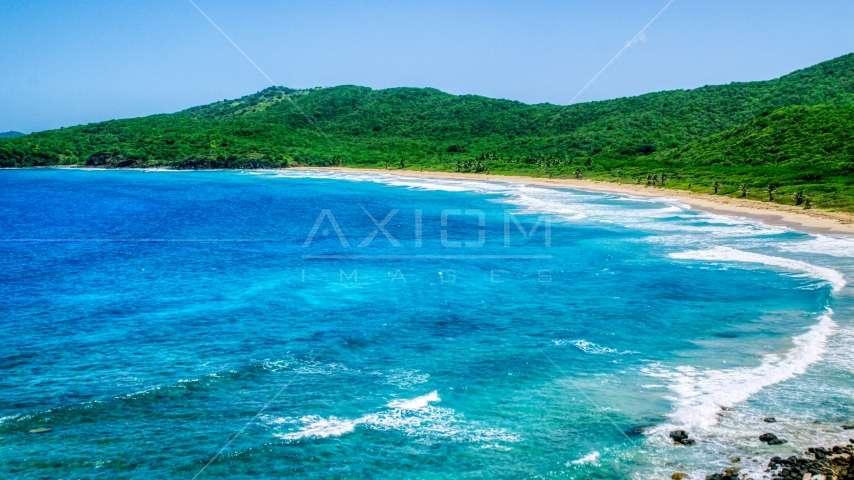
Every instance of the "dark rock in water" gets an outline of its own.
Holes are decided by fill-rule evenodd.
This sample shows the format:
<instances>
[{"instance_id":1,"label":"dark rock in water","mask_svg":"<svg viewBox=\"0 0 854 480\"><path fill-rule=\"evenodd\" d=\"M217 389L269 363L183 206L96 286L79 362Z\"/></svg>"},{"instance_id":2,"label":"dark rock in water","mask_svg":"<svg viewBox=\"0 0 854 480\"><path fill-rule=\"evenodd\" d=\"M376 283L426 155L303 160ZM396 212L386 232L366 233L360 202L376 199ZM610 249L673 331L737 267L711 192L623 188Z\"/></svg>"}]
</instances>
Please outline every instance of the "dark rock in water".
<instances>
[{"instance_id":1,"label":"dark rock in water","mask_svg":"<svg viewBox=\"0 0 854 480\"><path fill-rule=\"evenodd\" d=\"M768 444L769 445L779 445L784 444L789 442L783 439L779 439L775 434L770 433L767 433L760 435L759 440Z\"/></svg>"},{"instance_id":2,"label":"dark rock in water","mask_svg":"<svg viewBox=\"0 0 854 480\"><path fill-rule=\"evenodd\" d=\"M854 425L843 425L841 426L843 430L849 430L854 429Z\"/></svg>"},{"instance_id":3,"label":"dark rock in water","mask_svg":"<svg viewBox=\"0 0 854 480\"><path fill-rule=\"evenodd\" d=\"M769 423L776 423L776 419L773 417L767 417L763 419L764 422Z\"/></svg>"},{"instance_id":4,"label":"dark rock in water","mask_svg":"<svg viewBox=\"0 0 854 480\"><path fill-rule=\"evenodd\" d=\"M673 441L683 443L684 440L688 439L688 434L683 430L674 430L669 433L669 436Z\"/></svg>"},{"instance_id":5,"label":"dark rock in water","mask_svg":"<svg viewBox=\"0 0 854 480\"><path fill-rule=\"evenodd\" d=\"M680 443L687 446L693 445L697 442L693 439L688 438L683 440Z\"/></svg>"}]
</instances>

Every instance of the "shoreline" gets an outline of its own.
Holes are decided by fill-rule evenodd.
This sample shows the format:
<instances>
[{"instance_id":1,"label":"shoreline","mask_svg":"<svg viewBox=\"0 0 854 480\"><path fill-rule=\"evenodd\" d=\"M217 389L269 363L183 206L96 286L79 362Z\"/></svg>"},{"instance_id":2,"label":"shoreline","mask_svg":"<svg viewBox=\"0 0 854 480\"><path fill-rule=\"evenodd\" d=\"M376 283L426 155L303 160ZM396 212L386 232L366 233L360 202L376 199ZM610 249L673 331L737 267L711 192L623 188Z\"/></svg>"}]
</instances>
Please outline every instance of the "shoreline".
<instances>
[{"instance_id":1,"label":"shoreline","mask_svg":"<svg viewBox=\"0 0 854 480\"><path fill-rule=\"evenodd\" d=\"M652 187L647 188L640 186L619 184L599 181L566 179L550 179L514 176L434 172L400 171L388 171L373 169L300 167L296 170L307 171L345 173L372 174L377 175L386 174L388 178L408 178L462 180L473 182L491 182L495 184L507 182L556 188L576 189L582 191L610 193L624 195L635 195L653 199L657 202L669 199L687 204L693 209L705 211L721 215L737 216L743 218L748 218L765 223L779 225L783 224L788 228L799 231L808 231L798 216L813 218L809 211L802 213L796 211L791 213L797 221L789 221L777 210L785 210L785 205L779 209L773 204L768 204L766 208L757 208L752 205L746 207L749 211L745 213L730 210L726 210L733 199L722 196L718 197L707 195L710 199L705 199L706 195L675 191ZM725 472L716 476L709 476L714 480L742 480L742 477ZM683 193L682 197L695 198L699 201L706 200L710 206L706 209L697 207L693 200L684 200L678 196L671 193ZM123 170L135 170L141 173L148 171L181 172L182 170L164 169L119 169ZM258 172L270 172L274 174L269 177L275 177L277 172L282 172L286 173L294 168L286 169L264 170L254 170ZM826 233L850 235L850 232L844 232L826 231L831 229L825 228L819 233ZM769 467L784 465L787 469L787 464L776 463L772 460ZM766 462L766 457L757 457L763 466ZM763 206L765 202L745 201ZM846 224L840 224L844 226L854 227L854 225ZM472 184L488 186L488 183ZM742 465L747 466L747 456L745 461ZM754 458L750 457L751 462L757 462ZM852 451L847 458L851 458L854 451ZM206 170L211 173L219 170ZM92 168L91 170L104 170L97 168ZM812 419L817 417L812 412ZM185 172L191 172L194 170L183 170ZM833 442L828 442L823 445L829 445ZM731 463L738 463L734 459ZM799 473L803 476L803 472L797 471ZM854 468L854 462L850 465ZM810 445L820 444L817 442ZM781 223L770 223L775 221ZM691 478L702 478L694 476ZM850 444L854 444L853 439ZM735 473L739 473L736 468ZM829 221L834 219L825 219ZM824 466L816 464L815 466Z\"/></svg>"},{"instance_id":2,"label":"shoreline","mask_svg":"<svg viewBox=\"0 0 854 480\"><path fill-rule=\"evenodd\" d=\"M783 227L810 234L854 235L854 216L849 214L819 210L807 210L793 206L723 196L705 195L670 189L592 180L576 179L552 179L532 177L488 174L437 172L423 172L404 170L385 170L339 167L294 167L286 170L309 170L332 171L344 173L384 174L405 177L495 182L519 182L533 185L575 189L606 193L652 197L666 197L678 200L696 210L719 215L757 220L764 224Z\"/></svg>"},{"instance_id":3,"label":"shoreline","mask_svg":"<svg viewBox=\"0 0 854 480\"><path fill-rule=\"evenodd\" d=\"M685 204L692 209L719 215L742 218L809 234L854 235L854 226L851 215L824 211L810 210L767 202L700 194L654 187L648 187L590 180L532 178L533 177L441 172L422 172L402 170L385 171L372 169L337 167L295 167L301 170L329 171L343 173L386 174L400 177L495 182L514 182L556 188L569 188L586 191L673 199ZM742 480L746 478L765 478L771 480L787 480L791 478L815 478L812 473L821 472L827 480L854 480L854 438L850 439L848 444L836 441L829 432L820 441L825 447L810 447L804 452L790 452L786 459L771 453L754 452L743 459L739 456L721 458L721 463L732 465L705 476L705 480ZM702 478L684 473L685 464L665 464L672 469L668 474L674 480ZM767 434L777 440L774 434L764 433L758 440L773 445L762 440ZM854 425L842 425L843 430L854 429ZM789 442L785 439L780 439L781 444ZM813 414L812 419L819 421Z\"/></svg>"}]
</instances>

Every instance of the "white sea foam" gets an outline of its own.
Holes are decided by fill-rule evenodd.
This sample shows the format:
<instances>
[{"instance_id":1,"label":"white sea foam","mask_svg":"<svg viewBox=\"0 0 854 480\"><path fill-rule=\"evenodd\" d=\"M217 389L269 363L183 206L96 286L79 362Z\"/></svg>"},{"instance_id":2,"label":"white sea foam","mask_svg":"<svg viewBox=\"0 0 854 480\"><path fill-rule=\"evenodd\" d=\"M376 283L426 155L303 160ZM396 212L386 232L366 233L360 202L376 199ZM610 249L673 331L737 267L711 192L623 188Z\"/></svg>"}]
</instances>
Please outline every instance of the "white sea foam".
<instances>
[{"instance_id":1,"label":"white sea foam","mask_svg":"<svg viewBox=\"0 0 854 480\"><path fill-rule=\"evenodd\" d=\"M355 173L303 170L279 172L281 177L303 177L326 178L362 182L373 182L386 185L425 190L484 193L502 195L501 202L513 205L523 214L552 214L565 220L575 221L587 219L601 223L613 223L624 227L635 228L672 235L692 235L695 241L685 244L696 244L697 237L744 238L759 235L775 235L787 230L743 219L690 211L689 205L667 197L648 197L536 186L515 182L440 179L425 177L410 177L379 173ZM620 201L635 203L659 204L662 208L628 209ZM662 223L662 219L675 220Z\"/></svg>"},{"instance_id":2,"label":"white sea foam","mask_svg":"<svg viewBox=\"0 0 854 480\"><path fill-rule=\"evenodd\" d=\"M2 424L8 421L14 420L19 418L21 414L16 414L8 416L0 417L0 424Z\"/></svg>"},{"instance_id":3,"label":"white sea foam","mask_svg":"<svg viewBox=\"0 0 854 480\"><path fill-rule=\"evenodd\" d=\"M708 249L688 251L670 254L670 258L696 260L756 263L803 272L810 276L829 282L832 286L834 291L838 291L846 285L846 280L840 272L829 268L817 266L801 261L743 251L727 247L720 246Z\"/></svg>"},{"instance_id":4,"label":"white sea foam","mask_svg":"<svg viewBox=\"0 0 854 480\"><path fill-rule=\"evenodd\" d=\"M495 183L479 181L461 181L449 180L421 179L405 177L398 177L388 176L381 182L391 186L399 186L423 190L434 191L468 191L486 193L506 193L517 186L512 183Z\"/></svg>"},{"instance_id":5,"label":"white sea foam","mask_svg":"<svg viewBox=\"0 0 854 480\"><path fill-rule=\"evenodd\" d=\"M623 355L640 353L635 351L626 351L620 352L615 349L601 346L583 339L578 339L576 340L553 340L553 345L558 346L571 345L586 353L595 355L612 354L618 354Z\"/></svg>"},{"instance_id":6,"label":"white sea foam","mask_svg":"<svg viewBox=\"0 0 854 480\"><path fill-rule=\"evenodd\" d=\"M116 398L132 399L138 396L146 395L151 392L159 390L164 387L158 386L149 387L139 391L123 395L117 396Z\"/></svg>"},{"instance_id":7,"label":"white sea foam","mask_svg":"<svg viewBox=\"0 0 854 480\"><path fill-rule=\"evenodd\" d=\"M386 404L393 411L365 415L354 420L342 419L335 417L324 418L317 416L307 416L299 419L304 425L299 431L278 435L281 438L289 440L314 437L321 438L332 436L339 436L353 431L357 425L363 424L383 428L400 428L418 426L425 420L416 416L407 417L401 412L394 413L394 410L403 411L415 411L423 409L428 406L430 402L437 402L441 400L437 392L434 391L428 394L407 400L396 400Z\"/></svg>"},{"instance_id":8,"label":"white sea foam","mask_svg":"<svg viewBox=\"0 0 854 480\"><path fill-rule=\"evenodd\" d=\"M594 354L598 354L617 353L617 350L611 348L603 347L594 343L583 340L575 340L570 343L580 350L586 353Z\"/></svg>"},{"instance_id":9,"label":"white sea foam","mask_svg":"<svg viewBox=\"0 0 854 480\"><path fill-rule=\"evenodd\" d=\"M307 416L300 419L306 425L297 432L279 435L281 439L294 440L302 438L326 438L332 436L339 436L353 431L359 422L351 420L341 419L334 417L330 417L327 419L317 416Z\"/></svg>"},{"instance_id":10,"label":"white sea foam","mask_svg":"<svg viewBox=\"0 0 854 480\"><path fill-rule=\"evenodd\" d=\"M594 464L598 464L598 460L600 456L600 452L595 451L579 459L568 462L567 466L571 465L569 464L575 465Z\"/></svg>"},{"instance_id":11,"label":"white sea foam","mask_svg":"<svg viewBox=\"0 0 854 480\"><path fill-rule=\"evenodd\" d=\"M385 375L384 383L396 386L402 389L410 389L420 384L426 383L431 375L418 372L418 370L407 370L397 369L391 371ZM379 376L383 376L382 372L377 372Z\"/></svg>"},{"instance_id":12,"label":"white sea foam","mask_svg":"<svg viewBox=\"0 0 854 480\"><path fill-rule=\"evenodd\" d=\"M325 363L311 359L299 360L291 357L272 361L265 361L261 366L263 369L273 373L281 371L293 371L300 374L309 374L330 375L349 371L343 364L337 363Z\"/></svg>"},{"instance_id":13,"label":"white sea foam","mask_svg":"<svg viewBox=\"0 0 854 480\"><path fill-rule=\"evenodd\" d=\"M488 182L472 180L439 179L427 177L411 177L380 173L363 173L331 172L315 170L299 170L293 171L279 172L278 177L301 177L328 178L361 182L373 182L391 186L397 186L430 191L442 191L459 192L466 191L503 193L511 189L512 182Z\"/></svg>"},{"instance_id":14,"label":"white sea foam","mask_svg":"<svg viewBox=\"0 0 854 480\"><path fill-rule=\"evenodd\" d=\"M644 373L650 376L669 379L668 388L678 395L674 400L674 410L670 415L673 425L660 427L662 432L674 426L689 429L703 429L716 425L721 407L731 407L746 400L764 388L792 378L805 372L807 367L819 361L825 349L828 337L834 331L835 325L830 316L833 312L827 308L827 312L819 317L819 322L802 335L796 336L792 339L794 347L784 355L766 355L760 366L753 368L740 368L720 370L701 370L686 366L670 371L654 366L644 369Z\"/></svg>"},{"instance_id":15,"label":"white sea foam","mask_svg":"<svg viewBox=\"0 0 854 480\"><path fill-rule=\"evenodd\" d=\"M323 438L343 435L352 432L359 426L381 431L392 430L398 431L417 440L424 439L431 441L438 439L457 442L515 442L519 440L518 436L503 429L473 427L452 409L430 405L441 400L436 391L411 399L391 401L386 405L387 409L364 415L355 419L344 419L336 417L325 418L317 416L306 416L294 421L283 419L275 419L269 422L275 424L302 423L303 425L298 431L276 434L280 438L293 441L305 438Z\"/></svg>"},{"instance_id":16,"label":"white sea foam","mask_svg":"<svg viewBox=\"0 0 854 480\"><path fill-rule=\"evenodd\" d=\"M566 202L543 200L524 195L518 195L507 201L513 204L522 207L518 213L523 214L540 214L545 213L557 215L570 220L580 220L588 216L578 211L576 207L569 207Z\"/></svg>"},{"instance_id":17,"label":"white sea foam","mask_svg":"<svg viewBox=\"0 0 854 480\"><path fill-rule=\"evenodd\" d=\"M503 201L520 207L523 213L551 213L571 220L592 219L625 226L669 233L712 234L716 236L740 238L759 235L772 235L786 232L784 228L770 227L759 222L745 219L691 211L690 206L670 197L648 197L617 193L609 193L531 185L518 182L468 180L400 176L382 173L354 173L313 170L296 170L277 173L282 177L302 177L327 178L363 182L372 182L415 189L499 194L507 198ZM633 209L628 213L625 206L614 200L635 203L660 204L663 208ZM678 222L660 222L661 218L683 220Z\"/></svg>"},{"instance_id":18,"label":"white sea foam","mask_svg":"<svg viewBox=\"0 0 854 480\"><path fill-rule=\"evenodd\" d=\"M850 328L845 328L839 330L836 334L831 337L828 342L828 352L824 355L827 362L833 368L849 374L854 374L854 355L851 354L851 349L854 344L854 331Z\"/></svg>"},{"instance_id":19,"label":"white sea foam","mask_svg":"<svg viewBox=\"0 0 854 480\"><path fill-rule=\"evenodd\" d=\"M431 402L440 402L441 400L436 391L434 391L428 394L407 400L396 400L387 404L388 407L406 410L418 410L427 406Z\"/></svg>"},{"instance_id":20,"label":"white sea foam","mask_svg":"<svg viewBox=\"0 0 854 480\"><path fill-rule=\"evenodd\" d=\"M800 253L820 254L837 257L854 258L854 241L846 238L817 235L809 240L803 241L782 243L776 246L782 251Z\"/></svg>"}]
</instances>

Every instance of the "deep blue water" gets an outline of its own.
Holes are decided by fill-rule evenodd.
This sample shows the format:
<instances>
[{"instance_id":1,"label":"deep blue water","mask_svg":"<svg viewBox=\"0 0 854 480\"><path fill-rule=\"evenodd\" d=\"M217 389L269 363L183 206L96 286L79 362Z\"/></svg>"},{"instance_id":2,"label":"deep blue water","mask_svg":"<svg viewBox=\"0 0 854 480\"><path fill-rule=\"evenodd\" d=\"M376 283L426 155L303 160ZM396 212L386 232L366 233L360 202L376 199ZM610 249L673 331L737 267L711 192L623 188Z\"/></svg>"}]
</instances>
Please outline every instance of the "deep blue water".
<instances>
[{"instance_id":1,"label":"deep blue water","mask_svg":"<svg viewBox=\"0 0 854 480\"><path fill-rule=\"evenodd\" d=\"M698 212L664 201L531 186L307 172L185 172L14 170L0 174L0 478L658 478L676 471L709 472L735 454L761 460L841 435L835 425L852 416L851 303L844 281L854 259L854 242L840 238L813 236ZM668 444L666 430L686 427L700 443L691 449ZM770 427L792 439L788 446L765 447L753 438ZM526 239L516 224L528 231L541 219L539 229ZM780 425L761 424L761 416L777 416Z\"/></svg>"}]
</instances>

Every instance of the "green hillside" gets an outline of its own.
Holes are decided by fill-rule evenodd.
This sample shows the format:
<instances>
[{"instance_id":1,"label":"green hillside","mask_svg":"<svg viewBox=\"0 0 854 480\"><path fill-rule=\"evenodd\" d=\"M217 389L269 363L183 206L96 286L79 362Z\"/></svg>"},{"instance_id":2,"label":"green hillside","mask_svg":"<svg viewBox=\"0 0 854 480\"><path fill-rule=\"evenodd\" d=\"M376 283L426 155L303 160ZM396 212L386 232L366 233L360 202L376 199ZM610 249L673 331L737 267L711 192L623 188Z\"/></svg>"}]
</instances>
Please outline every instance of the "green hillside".
<instances>
[{"instance_id":1,"label":"green hillside","mask_svg":"<svg viewBox=\"0 0 854 480\"><path fill-rule=\"evenodd\" d=\"M704 190L719 182L719 193L733 193L741 183L749 184L750 197L769 183L778 183L781 194L800 185L812 192L814 206L850 209L846 166L850 161L850 109L833 107L854 105L854 53L772 80L653 93L640 96L563 107L549 104L532 105L471 95L454 96L434 89L399 88L379 90L353 86L299 90L275 87L239 99L213 103L172 114L97 123L32 134L0 142L0 167L76 164L117 167L138 166L172 166L178 168L254 168L296 165L337 165L522 174L544 176L581 176L613 180L660 184L663 172L666 186ZM825 105L817 108L789 107Z\"/></svg>"},{"instance_id":2,"label":"green hillside","mask_svg":"<svg viewBox=\"0 0 854 480\"><path fill-rule=\"evenodd\" d=\"M795 106L764 113L744 125L691 143L683 147L647 157L639 158L620 169L606 172L603 179L661 184L661 174L665 174L666 187L713 193L716 181L718 194L752 198L801 205L807 203L829 209L851 210L854 205L854 105L839 106ZM768 195L769 184L773 191Z\"/></svg>"}]
</instances>

